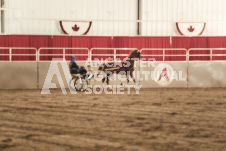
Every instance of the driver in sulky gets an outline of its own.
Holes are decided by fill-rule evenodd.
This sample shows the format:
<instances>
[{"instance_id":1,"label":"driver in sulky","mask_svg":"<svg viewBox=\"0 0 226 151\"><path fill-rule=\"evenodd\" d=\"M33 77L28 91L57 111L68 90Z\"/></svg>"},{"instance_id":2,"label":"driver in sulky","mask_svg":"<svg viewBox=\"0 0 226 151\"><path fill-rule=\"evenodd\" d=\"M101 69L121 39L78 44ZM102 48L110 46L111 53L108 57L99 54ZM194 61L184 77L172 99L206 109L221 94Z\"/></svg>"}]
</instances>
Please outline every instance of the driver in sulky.
<instances>
[{"instance_id":1,"label":"driver in sulky","mask_svg":"<svg viewBox=\"0 0 226 151\"><path fill-rule=\"evenodd\" d=\"M78 66L76 62L75 63L76 57L77 56L71 56L71 60L69 64L70 73L73 77L75 74L80 74L85 76L87 72L87 70L82 66Z\"/></svg>"}]
</instances>

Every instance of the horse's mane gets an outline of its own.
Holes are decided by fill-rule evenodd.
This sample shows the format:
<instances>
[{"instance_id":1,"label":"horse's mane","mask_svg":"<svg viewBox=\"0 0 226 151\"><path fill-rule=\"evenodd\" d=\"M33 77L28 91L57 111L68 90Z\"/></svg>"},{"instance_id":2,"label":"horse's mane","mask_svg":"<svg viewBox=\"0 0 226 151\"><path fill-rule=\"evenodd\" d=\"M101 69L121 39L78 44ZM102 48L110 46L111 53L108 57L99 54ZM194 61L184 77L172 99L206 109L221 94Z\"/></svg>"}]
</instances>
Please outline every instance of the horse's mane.
<instances>
[{"instance_id":1,"label":"horse's mane","mask_svg":"<svg viewBox=\"0 0 226 151\"><path fill-rule=\"evenodd\" d=\"M134 51L131 51L129 55L128 54L127 58L131 58L131 57L136 50L132 50Z\"/></svg>"}]
</instances>

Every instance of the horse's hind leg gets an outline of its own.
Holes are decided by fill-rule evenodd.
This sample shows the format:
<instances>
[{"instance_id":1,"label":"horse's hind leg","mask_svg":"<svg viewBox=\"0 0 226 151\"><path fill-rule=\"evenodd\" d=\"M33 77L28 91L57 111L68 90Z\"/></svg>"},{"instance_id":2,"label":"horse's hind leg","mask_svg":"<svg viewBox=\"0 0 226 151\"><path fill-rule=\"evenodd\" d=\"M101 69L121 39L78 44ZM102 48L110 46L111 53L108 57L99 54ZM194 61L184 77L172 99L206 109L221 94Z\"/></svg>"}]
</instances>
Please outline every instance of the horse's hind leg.
<instances>
[{"instance_id":1,"label":"horse's hind leg","mask_svg":"<svg viewBox=\"0 0 226 151\"><path fill-rule=\"evenodd\" d=\"M106 76L102 78L102 88L106 87L105 86L105 82L107 78Z\"/></svg>"},{"instance_id":2,"label":"horse's hind leg","mask_svg":"<svg viewBox=\"0 0 226 151\"><path fill-rule=\"evenodd\" d=\"M110 73L106 73L106 82L108 86L109 84L109 79L112 74L113 73L108 72Z\"/></svg>"},{"instance_id":3,"label":"horse's hind leg","mask_svg":"<svg viewBox=\"0 0 226 151\"><path fill-rule=\"evenodd\" d=\"M102 83L104 83L106 79L106 77L103 77L102 79Z\"/></svg>"},{"instance_id":4,"label":"horse's hind leg","mask_svg":"<svg viewBox=\"0 0 226 151\"><path fill-rule=\"evenodd\" d=\"M109 85L110 77L111 77L113 73L111 72L109 73L107 73L106 76L107 89L108 91L112 91L112 90Z\"/></svg>"},{"instance_id":5,"label":"horse's hind leg","mask_svg":"<svg viewBox=\"0 0 226 151\"><path fill-rule=\"evenodd\" d=\"M107 71L106 76L102 79L102 83L103 85L106 79L106 83L109 84L109 77L112 75L108 72Z\"/></svg>"},{"instance_id":6,"label":"horse's hind leg","mask_svg":"<svg viewBox=\"0 0 226 151\"><path fill-rule=\"evenodd\" d=\"M107 85L109 85L109 78L108 76L106 81Z\"/></svg>"}]
</instances>

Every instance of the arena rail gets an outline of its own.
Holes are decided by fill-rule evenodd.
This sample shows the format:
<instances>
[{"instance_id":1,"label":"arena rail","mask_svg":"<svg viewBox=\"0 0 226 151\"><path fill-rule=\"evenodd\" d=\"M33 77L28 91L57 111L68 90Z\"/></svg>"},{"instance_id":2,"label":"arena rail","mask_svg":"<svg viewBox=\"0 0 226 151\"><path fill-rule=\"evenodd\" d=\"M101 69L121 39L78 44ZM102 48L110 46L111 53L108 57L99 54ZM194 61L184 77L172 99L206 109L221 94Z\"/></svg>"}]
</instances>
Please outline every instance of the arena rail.
<instances>
[{"instance_id":1,"label":"arena rail","mask_svg":"<svg viewBox=\"0 0 226 151\"><path fill-rule=\"evenodd\" d=\"M34 56L35 58L36 59L32 61L38 61L38 52L36 48L30 47L0 47L0 50L8 50L8 53L0 53L0 56L8 56L9 58L9 60L8 61L13 62L11 61L16 61L11 58L14 56ZM15 53L15 54L12 52L16 50L34 50L34 54L29 53L31 52L27 53ZM18 61L22 61L20 60L15 60ZM8 60L5 60L3 61L7 61Z\"/></svg>"},{"instance_id":2,"label":"arena rail","mask_svg":"<svg viewBox=\"0 0 226 151\"><path fill-rule=\"evenodd\" d=\"M184 61L187 61L188 56L187 49L183 48L142 48L141 50L140 48L141 55L145 57L145 56L148 57L155 57L153 56L157 57L155 56L160 57L162 57L162 61L166 61L167 60L164 58L168 57L185 57ZM157 51L162 51L162 54L143 54L141 53L145 51L150 51L148 52ZM166 54L166 51L182 51L185 53L183 54Z\"/></svg>"},{"instance_id":3,"label":"arena rail","mask_svg":"<svg viewBox=\"0 0 226 151\"><path fill-rule=\"evenodd\" d=\"M9 89L22 88L28 89L41 88L44 81L52 59L48 58L50 60L45 60L45 57L40 59L40 57L45 56L62 56L59 58L65 58L69 59L71 55L84 56L95 61L93 58L96 56L110 56L114 61L118 61L117 59L121 57L128 56L128 52L138 48L90 48L92 49L84 48L74 48L58 47L54 48L50 47L45 47L37 49L32 47L0 47L0 57L4 56L0 64L1 72L5 72L0 76L1 89ZM193 48L189 49L181 48L141 48L140 51L142 57L150 58L154 56L160 57L161 60L157 60L156 65L163 63L168 63L179 76L181 71L181 77L187 81L176 81L168 86L171 87L226 87L226 82L224 82L224 75L226 75L224 68L226 64L226 48ZM141 81L141 85L142 84L147 87L160 87L155 81L149 81ZM136 62L139 64L137 71L154 71L156 67L144 67L140 68L140 62ZM184 61L183 59L180 63L176 62L179 60L170 60L171 58L174 59L175 56L183 57ZM80 65L85 65L85 58L81 57L82 60L78 60ZM198 60L191 57L197 57L203 56L205 60ZM12 79L12 75L18 75L10 81L12 82L7 84L8 79ZM26 61L22 59L28 59L29 63ZM31 58L26 56L33 56ZM220 70L220 74L215 74L219 72ZM111 50L111 54L107 54L110 52Z\"/></svg>"},{"instance_id":4,"label":"arena rail","mask_svg":"<svg viewBox=\"0 0 226 151\"><path fill-rule=\"evenodd\" d=\"M138 50L138 48L91 48L90 51L90 60L92 60L92 57L97 56L112 56L113 58L112 62L113 61L117 61L117 56L128 56L128 52L127 54L117 54L117 50L124 50L122 51L126 50L124 51ZM93 50L94 52L96 50L113 50L113 53L109 54L105 53L106 54L95 54L97 53L93 54Z\"/></svg>"},{"instance_id":5,"label":"arena rail","mask_svg":"<svg viewBox=\"0 0 226 151\"><path fill-rule=\"evenodd\" d=\"M8 59L3 61L24 61L22 60L12 60L13 56L20 56L22 57L27 56L31 56L35 57L35 59L29 61L46 61L39 58L42 56L61 56L65 59L68 56L74 55L79 56L84 56L90 59L95 56L111 56L115 59L113 60L116 61L117 56L128 56L128 53L124 54L117 54L117 50L124 50L128 51L138 49L136 48L91 48L90 50L87 48L80 48L54 47L42 47L37 50L36 48L30 47L0 47L0 50L7 50L8 52L4 51L0 52L0 56L5 56L9 57ZM196 59L191 60L191 57L209 57L209 61L225 61L225 59L213 59L213 57L225 57L226 59L226 48L191 48L187 50L188 49L182 48L143 48L139 50L141 51L142 56L147 57L154 57L154 56L158 57L162 57L162 61L166 61L166 57L185 57L187 58L183 61L196 61L194 60ZM82 54L76 53L66 53L66 50L84 50L87 52ZM102 54L104 53L93 53L93 52L99 50L113 50L113 53L109 54L109 53ZM51 50L49 51L58 50L62 50L62 53L51 53L51 55L48 51L49 54L41 52L44 50ZM15 53L15 51L19 51L20 50L33 50L33 52L25 53ZM175 53L171 54L166 54L166 51L172 51L176 52L178 51L182 51L185 53L179 54ZM195 51L203 51L203 53L199 53L195 52L195 54L191 53ZM149 52L160 51L163 53L151 53ZM148 53L144 53L145 51L149 51ZM217 52L215 51L224 51L222 52ZM197 61L201 61L202 60L195 60Z\"/></svg>"},{"instance_id":6,"label":"arena rail","mask_svg":"<svg viewBox=\"0 0 226 151\"><path fill-rule=\"evenodd\" d=\"M213 57L224 57L226 58L226 48L191 48L187 50L189 51L188 52L187 61L193 61L189 59L191 58L189 57L209 57L209 61L222 61L226 61L226 59L220 60L219 59L215 59L213 60ZM208 53L200 54L201 53L197 54L191 54L192 51L208 51ZM225 53L214 53L214 51L220 51L219 50L221 51L225 51Z\"/></svg>"},{"instance_id":7,"label":"arena rail","mask_svg":"<svg viewBox=\"0 0 226 151\"><path fill-rule=\"evenodd\" d=\"M66 59L67 56L73 56L71 55L82 56L87 56L87 58L91 58L90 57L89 49L87 48L77 48L79 47L74 48L60 47L42 47L38 49L38 53L36 54L38 54L37 59L38 57L38 61L47 61L45 60L40 59L41 56L62 56L64 60L65 59ZM72 53L66 53L66 50L84 50L88 52L84 54ZM57 50L62 50L62 53L58 53L44 54L40 53L44 50L48 50L52 51Z\"/></svg>"}]
</instances>

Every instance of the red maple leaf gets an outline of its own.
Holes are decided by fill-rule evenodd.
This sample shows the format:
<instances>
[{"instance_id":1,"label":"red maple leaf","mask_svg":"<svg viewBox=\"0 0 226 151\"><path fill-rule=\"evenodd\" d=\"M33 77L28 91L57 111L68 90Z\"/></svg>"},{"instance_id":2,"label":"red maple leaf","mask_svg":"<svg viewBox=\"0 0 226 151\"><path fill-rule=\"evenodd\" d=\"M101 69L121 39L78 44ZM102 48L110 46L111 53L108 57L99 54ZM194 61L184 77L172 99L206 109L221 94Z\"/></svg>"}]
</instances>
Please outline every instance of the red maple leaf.
<instances>
[{"instance_id":1,"label":"red maple leaf","mask_svg":"<svg viewBox=\"0 0 226 151\"><path fill-rule=\"evenodd\" d=\"M194 30L194 29L191 25L190 28L187 28L189 32L193 32Z\"/></svg>"},{"instance_id":2,"label":"red maple leaf","mask_svg":"<svg viewBox=\"0 0 226 151\"><path fill-rule=\"evenodd\" d=\"M78 28L77 24L76 24L72 27L73 31L78 31L79 30L79 26Z\"/></svg>"}]
</instances>

